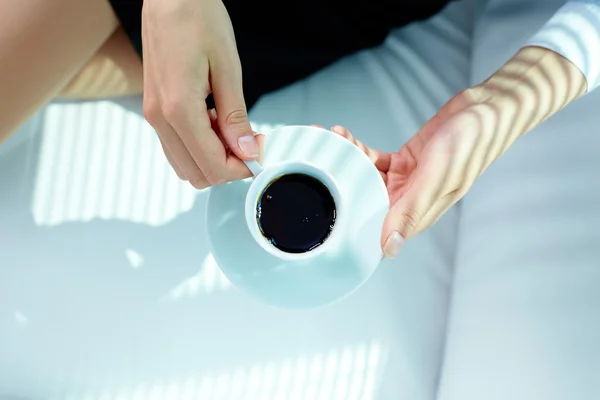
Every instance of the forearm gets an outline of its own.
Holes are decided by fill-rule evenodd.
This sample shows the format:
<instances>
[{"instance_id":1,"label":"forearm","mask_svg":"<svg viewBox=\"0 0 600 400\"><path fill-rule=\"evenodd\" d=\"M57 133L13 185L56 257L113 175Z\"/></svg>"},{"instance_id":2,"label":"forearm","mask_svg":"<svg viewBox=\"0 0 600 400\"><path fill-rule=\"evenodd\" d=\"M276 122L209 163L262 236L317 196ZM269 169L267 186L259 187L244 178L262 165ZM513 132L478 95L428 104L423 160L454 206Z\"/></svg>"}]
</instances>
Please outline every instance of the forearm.
<instances>
[{"instance_id":1,"label":"forearm","mask_svg":"<svg viewBox=\"0 0 600 400\"><path fill-rule=\"evenodd\" d=\"M523 48L507 63L482 84L494 88L495 94L499 91L505 95L491 99L505 107L515 107L514 130L520 135L527 132L577 98L600 86L600 0L574 0L566 2L545 25L525 43Z\"/></svg>"},{"instance_id":2,"label":"forearm","mask_svg":"<svg viewBox=\"0 0 600 400\"><path fill-rule=\"evenodd\" d=\"M587 86L585 77L578 67L562 56L551 50L539 47L524 47L510 60L483 83L495 96L489 99L490 105L514 110L513 126L510 130L513 135L519 136L531 130L575 99L586 93Z\"/></svg>"}]
</instances>

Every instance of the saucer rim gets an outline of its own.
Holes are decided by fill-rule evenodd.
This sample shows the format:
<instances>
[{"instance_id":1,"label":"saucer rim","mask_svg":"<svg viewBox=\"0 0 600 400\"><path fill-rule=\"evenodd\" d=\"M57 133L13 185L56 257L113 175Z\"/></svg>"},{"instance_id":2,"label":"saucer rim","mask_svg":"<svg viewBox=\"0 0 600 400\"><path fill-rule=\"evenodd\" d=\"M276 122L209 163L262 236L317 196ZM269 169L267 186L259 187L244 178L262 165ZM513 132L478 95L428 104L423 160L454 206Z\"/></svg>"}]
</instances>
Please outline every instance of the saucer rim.
<instances>
[{"instance_id":1,"label":"saucer rim","mask_svg":"<svg viewBox=\"0 0 600 400\"><path fill-rule=\"evenodd\" d=\"M207 236L212 255L221 272L232 282L232 285L242 292L262 302L278 308L291 309L313 309L335 303L351 295L361 288L372 276L378 268L380 261L365 269L366 271L362 278L357 280L358 284L350 288L341 295L337 296L332 296L328 300L321 297L321 301L313 302L273 302L271 297L267 295L263 296L259 291L253 290L246 285L238 285L235 269L229 268L223 265L221 256L214 250L220 246L215 246L215 242L211 232L210 215L213 193L212 187L209 191L206 205L205 214ZM372 167L376 171L379 178L377 181L378 188L376 192L381 193L381 200L385 199L384 204L387 211L390 207L389 197L386 185L372 161L360 148L350 141L335 132L319 127L300 125L290 125L288 126L276 128L265 134L266 140L276 132L283 132L287 130L304 129L309 129L321 135L333 135L339 139L333 139L339 143L347 142L354 150L355 156L360 157ZM267 252L263 252L264 256L291 265L299 265L307 260L300 260L280 259ZM254 176L237 181L248 184L248 190L254 178ZM383 252L380 247L378 254L380 260L383 259ZM241 214L244 226L246 228L245 212ZM311 162L300 159L293 161L304 162ZM287 161L275 161L275 163L283 163ZM319 260L318 256L315 261ZM334 179L337 177L332 175ZM321 259L324 255L320 255Z\"/></svg>"}]
</instances>

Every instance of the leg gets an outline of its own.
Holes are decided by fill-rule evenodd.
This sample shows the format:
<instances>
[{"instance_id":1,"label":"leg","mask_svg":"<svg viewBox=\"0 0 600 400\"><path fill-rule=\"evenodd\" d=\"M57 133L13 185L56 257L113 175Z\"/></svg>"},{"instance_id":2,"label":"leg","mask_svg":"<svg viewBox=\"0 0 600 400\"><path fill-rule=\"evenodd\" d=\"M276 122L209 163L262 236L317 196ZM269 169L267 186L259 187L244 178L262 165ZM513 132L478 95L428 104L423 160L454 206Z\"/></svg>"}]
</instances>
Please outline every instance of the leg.
<instances>
[{"instance_id":1,"label":"leg","mask_svg":"<svg viewBox=\"0 0 600 400\"><path fill-rule=\"evenodd\" d=\"M0 91L0 143L34 112L50 99L56 96L98 50L116 29L118 23L107 0L34 0L22 1L2 0L0 7L3 11L0 15Z\"/></svg>"},{"instance_id":2,"label":"leg","mask_svg":"<svg viewBox=\"0 0 600 400\"><path fill-rule=\"evenodd\" d=\"M131 45L129 40L122 28L118 28L84 67L60 92L59 97L63 99L96 99L134 95L142 93L143 81L143 73L141 61Z\"/></svg>"},{"instance_id":3,"label":"leg","mask_svg":"<svg viewBox=\"0 0 600 400\"><path fill-rule=\"evenodd\" d=\"M600 184L598 180L600 139L598 135L600 92L596 91L579 100L524 137L484 174L463 201L459 244L443 375L439 396L440 400L530 400L595 399L600 397L597 379L600 369L600 292L598 284L600 280ZM490 0L478 23L473 61L475 81L483 79L512 54L563 2L557 1Z\"/></svg>"}]
</instances>

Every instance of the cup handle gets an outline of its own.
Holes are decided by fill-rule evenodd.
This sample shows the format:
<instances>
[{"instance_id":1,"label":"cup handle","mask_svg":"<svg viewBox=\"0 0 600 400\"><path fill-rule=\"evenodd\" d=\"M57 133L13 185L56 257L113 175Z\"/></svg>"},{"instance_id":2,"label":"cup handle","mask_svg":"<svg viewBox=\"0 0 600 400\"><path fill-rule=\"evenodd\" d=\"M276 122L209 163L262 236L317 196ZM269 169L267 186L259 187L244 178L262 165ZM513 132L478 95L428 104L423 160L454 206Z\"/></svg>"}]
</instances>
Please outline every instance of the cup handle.
<instances>
[{"instance_id":1,"label":"cup handle","mask_svg":"<svg viewBox=\"0 0 600 400\"><path fill-rule=\"evenodd\" d=\"M263 166L262 166L256 161L245 161L245 164L255 177L263 171Z\"/></svg>"}]
</instances>

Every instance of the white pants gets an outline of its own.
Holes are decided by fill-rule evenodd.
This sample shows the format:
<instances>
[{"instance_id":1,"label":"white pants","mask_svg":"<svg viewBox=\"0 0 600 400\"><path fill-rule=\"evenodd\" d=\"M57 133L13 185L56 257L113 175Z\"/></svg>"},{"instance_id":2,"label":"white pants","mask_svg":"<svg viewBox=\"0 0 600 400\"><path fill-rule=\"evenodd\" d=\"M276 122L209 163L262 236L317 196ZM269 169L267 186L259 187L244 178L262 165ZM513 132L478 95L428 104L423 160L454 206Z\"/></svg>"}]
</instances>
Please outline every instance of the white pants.
<instances>
[{"instance_id":1,"label":"white pants","mask_svg":"<svg viewBox=\"0 0 600 400\"><path fill-rule=\"evenodd\" d=\"M178 181L166 163L154 135L137 112L140 101L115 103L53 104L40 113L0 151L0 398L108 400L237 399L514 400L600 399L600 388L593 379L600 375L600 289L600 231L600 183L594 175L600 171L600 112L600 91L584 97L520 140L480 178L467 197L433 228L409 242L397 260L384 262L370 281L360 291L336 305L312 311L292 312L270 308L233 289L219 272L210 254L203 224L206 192L197 193ZM347 58L304 81L262 99L250 116L259 129L265 124L344 124L369 145L394 151L453 94L493 73L561 5L559 0L491 0L475 5L470 0L455 4L431 20L396 31L383 46Z\"/></svg>"}]
</instances>

